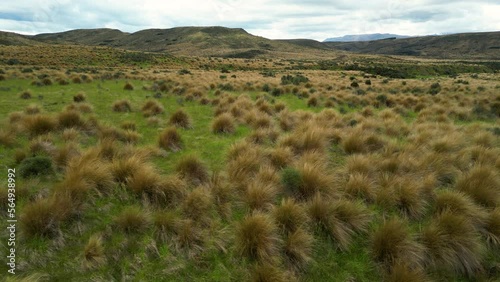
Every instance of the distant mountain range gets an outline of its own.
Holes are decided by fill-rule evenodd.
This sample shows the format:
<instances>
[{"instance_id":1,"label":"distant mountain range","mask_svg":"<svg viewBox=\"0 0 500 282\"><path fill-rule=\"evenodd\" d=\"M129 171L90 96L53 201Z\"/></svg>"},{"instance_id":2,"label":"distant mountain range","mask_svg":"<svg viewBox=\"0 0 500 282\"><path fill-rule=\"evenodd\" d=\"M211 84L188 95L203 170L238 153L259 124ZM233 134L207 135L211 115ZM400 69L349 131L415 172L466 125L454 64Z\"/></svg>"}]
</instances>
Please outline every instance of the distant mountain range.
<instances>
[{"instance_id":1,"label":"distant mountain range","mask_svg":"<svg viewBox=\"0 0 500 282\"><path fill-rule=\"evenodd\" d=\"M500 60L500 32L487 32L415 37L407 37L391 34L357 35L357 41L337 41L321 42L309 39L273 40L251 34L240 28L229 28L217 26L211 27L178 27L167 29L150 29L129 33L114 29L79 29L56 33L39 34L32 36L0 31L0 46L22 46L56 44L75 44L91 46L103 46L137 51L154 52L165 52L173 55L190 56L211 56L241 58L265 57L270 58L276 57L297 58L312 57L333 58L348 52L366 54L393 55L404 55L429 58L452 59L491 59ZM353 40L354 36L344 36L342 40Z\"/></svg>"},{"instance_id":2,"label":"distant mountain range","mask_svg":"<svg viewBox=\"0 0 500 282\"><path fill-rule=\"evenodd\" d=\"M371 41L384 39L393 38L395 39L400 38L408 38L411 36L392 34L386 33L380 34L382 33L377 33L373 34L367 34L349 35L345 35L341 37L337 37L329 38L326 39L322 42L348 42L367 41Z\"/></svg>"}]
</instances>

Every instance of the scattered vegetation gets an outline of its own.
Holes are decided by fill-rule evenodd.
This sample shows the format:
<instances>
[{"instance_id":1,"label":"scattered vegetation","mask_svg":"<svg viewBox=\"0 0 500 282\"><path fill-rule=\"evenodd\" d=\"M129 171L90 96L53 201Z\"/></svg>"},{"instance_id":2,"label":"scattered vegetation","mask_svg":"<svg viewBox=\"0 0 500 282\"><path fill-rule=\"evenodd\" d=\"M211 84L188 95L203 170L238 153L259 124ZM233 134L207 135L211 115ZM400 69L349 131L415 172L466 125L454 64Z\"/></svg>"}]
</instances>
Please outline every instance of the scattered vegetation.
<instances>
[{"instance_id":1,"label":"scattered vegetation","mask_svg":"<svg viewBox=\"0 0 500 282\"><path fill-rule=\"evenodd\" d=\"M42 46L0 46L0 73L3 78L0 90L0 153L7 167L16 168L16 211L19 216L19 271L23 277L40 273L46 281L100 280L194 280L319 281L498 281L500 234L500 151L498 77L485 62L447 64L439 61L414 63L401 58L359 57L348 53L344 63L311 59L259 58L272 52L243 51L252 58L176 57L159 53L124 52L109 48L59 45L57 50ZM5 188L0 197L6 211L8 194ZM0 239L7 241L8 232L3 232ZM5 173L0 180L7 184Z\"/></svg>"}]
</instances>

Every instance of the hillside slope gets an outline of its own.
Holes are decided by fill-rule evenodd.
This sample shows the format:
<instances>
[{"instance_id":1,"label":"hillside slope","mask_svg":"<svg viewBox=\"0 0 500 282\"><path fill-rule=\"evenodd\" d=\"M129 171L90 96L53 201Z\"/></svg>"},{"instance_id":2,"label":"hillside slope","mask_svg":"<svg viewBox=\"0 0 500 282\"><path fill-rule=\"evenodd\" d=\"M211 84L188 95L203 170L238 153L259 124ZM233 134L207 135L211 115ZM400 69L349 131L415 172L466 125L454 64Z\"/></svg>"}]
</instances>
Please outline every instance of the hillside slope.
<instances>
[{"instance_id":1,"label":"hillside slope","mask_svg":"<svg viewBox=\"0 0 500 282\"><path fill-rule=\"evenodd\" d=\"M76 44L88 46L108 46L127 50L151 52L165 52L173 55L188 56L212 56L238 58L252 58L256 57L277 58L321 58L328 59L341 55L346 55L345 51L362 54L383 55L402 55L426 58L451 59L463 59L500 60L500 32L468 33L439 36L430 36L395 39L394 38L371 41L357 42L321 42L309 39L272 40L262 37L253 35L240 28L229 28L217 26L211 27L178 27L167 29L149 29L131 33L127 33L114 29L79 29L56 33L49 33L30 36L7 32L0 32L0 45L15 46L28 46L40 44Z\"/></svg>"},{"instance_id":2,"label":"hillside slope","mask_svg":"<svg viewBox=\"0 0 500 282\"><path fill-rule=\"evenodd\" d=\"M486 32L482 33L467 33L438 36L430 36L409 38L397 39L390 39L361 42L327 42L323 43L334 49L352 52L370 54L399 55L405 55L434 58L457 59L462 59L466 58L475 59L500 59L500 32Z\"/></svg>"},{"instance_id":3,"label":"hillside slope","mask_svg":"<svg viewBox=\"0 0 500 282\"><path fill-rule=\"evenodd\" d=\"M75 30L51 34L42 34L31 37L35 40L48 43L70 43L74 44L108 46L137 51L158 52L166 52L178 55L189 55L218 56L250 58L270 52L304 52L313 46L298 46L289 42L272 40L250 34L243 29L212 26L214 27L179 27L167 29L147 29L132 33L124 33L118 30L107 29ZM330 47L321 46L323 50Z\"/></svg>"}]
</instances>

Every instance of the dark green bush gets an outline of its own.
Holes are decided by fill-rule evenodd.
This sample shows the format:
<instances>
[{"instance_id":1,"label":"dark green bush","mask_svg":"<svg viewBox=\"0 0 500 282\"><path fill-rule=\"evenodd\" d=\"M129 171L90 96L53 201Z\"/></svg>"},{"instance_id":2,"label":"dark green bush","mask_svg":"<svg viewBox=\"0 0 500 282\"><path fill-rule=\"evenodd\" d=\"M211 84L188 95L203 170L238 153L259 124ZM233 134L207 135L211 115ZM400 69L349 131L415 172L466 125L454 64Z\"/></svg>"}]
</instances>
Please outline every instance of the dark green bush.
<instances>
[{"instance_id":1,"label":"dark green bush","mask_svg":"<svg viewBox=\"0 0 500 282\"><path fill-rule=\"evenodd\" d=\"M300 74L298 74L294 76L290 75L286 75L281 77L281 83L282 85L286 85L291 84L298 85L301 83L306 83L310 80L308 78Z\"/></svg>"},{"instance_id":2,"label":"dark green bush","mask_svg":"<svg viewBox=\"0 0 500 282\"><path fill-rule=\"evenodd\" d=\"M302 178L299 171L294 168L290 167L284 168L281 174L281 182L287 192L294 194L298 193L302 182Z\"/></svg>"},{"instance_id":3,"label":"dark green bush","mask_svg":"<svg viewBox=\"0 0 500 282\"><path fill-rule=\"evenodd\" d=\"M35 177L41 175L47 175L53 173L53 166L52 161L49 157L45 156L35 156L26 158L20 163L19 168L19 175L23 178Z\"/></svg>"},{"instance_id":4,"label":"dark green bush","mask_svg":"<svg viewBox=\"0 0 500 282\"><path fill-rule=\"evenodd\" d=\"M180 75L190 74L192 73L188 70L186 69L182 69L178 71L179 76Z\"/></svg>"},{"instance_id":5,"label":"dark green bush","mask_svg":"<svg viewBox=\"0 0 500 282\"><path fill-rule=\"evenodd\" d=\"M429 94L434 95L438 94L441 90L441 85L437 82L435 83L433 83L430 88L428 92Z\"/></svg>"}]
</instances>

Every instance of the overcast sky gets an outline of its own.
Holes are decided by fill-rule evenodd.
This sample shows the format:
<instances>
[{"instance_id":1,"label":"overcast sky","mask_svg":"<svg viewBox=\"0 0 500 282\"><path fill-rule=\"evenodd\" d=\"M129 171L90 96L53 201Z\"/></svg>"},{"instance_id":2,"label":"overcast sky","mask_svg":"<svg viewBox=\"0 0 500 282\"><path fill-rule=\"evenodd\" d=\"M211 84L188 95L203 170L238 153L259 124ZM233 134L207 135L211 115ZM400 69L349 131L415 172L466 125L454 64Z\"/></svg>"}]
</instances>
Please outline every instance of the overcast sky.
<instances>
[{"instance_id":1,"label":"overcast sky","mask_svg":"<svg viewBox=\"0 0 500 282\"><path fill-rule=\"evenodd\" d=\"M298 38L309 38L322 41L326 38L354 34L379 33L393 33L403 35L420 35L483 31L500 31L500 0L485 0L469 1L447 0L438 1L424 0L355 1L341 0L304 0L278 1L209 0L204 1L184 0L169 1L153 0L134 1L130 0L82 0L78 1L62 0L3 0L0 9L0 30L29 34L56 32L80 28L116 28L126 32L133 32L148 28L170 28L178 26L212 26L241 27L253 34L273 39Z\"/></svg>"}]
</instances>

